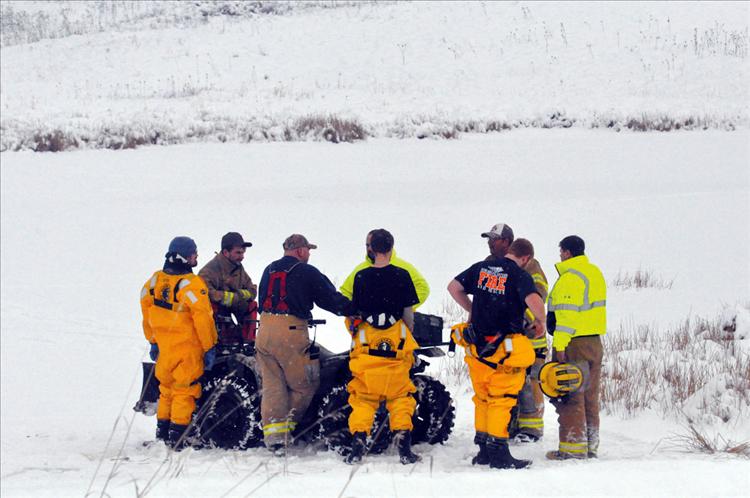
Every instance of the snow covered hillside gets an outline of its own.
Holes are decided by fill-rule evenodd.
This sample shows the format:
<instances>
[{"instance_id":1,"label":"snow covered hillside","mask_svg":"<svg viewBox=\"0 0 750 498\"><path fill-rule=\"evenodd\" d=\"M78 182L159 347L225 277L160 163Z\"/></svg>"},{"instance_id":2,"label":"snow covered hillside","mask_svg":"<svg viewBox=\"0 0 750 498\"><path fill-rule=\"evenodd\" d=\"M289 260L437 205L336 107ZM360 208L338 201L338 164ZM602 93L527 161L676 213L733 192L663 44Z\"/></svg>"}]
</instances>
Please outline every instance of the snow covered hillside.
<instances>
[{"instance_id":1,"label":"snow covered hillside","mask_svg":"<svg viewBox=\"0 0 750 498\"><path fill-rule=\"evenodd\" d=\"M35 13L37 2L3 2L0 112L0 496L491 496L747 496L749 488L750 394L750 131L748 119L748 3L418 3L294 4L275 14L214 15L226 2L132 4L131 10L101 11L102 4L41 4L49 14L65 7L68 25L44 20L60 37L31 42L8 36L7 11ZM147 357L137 298L144 280L159 266L171 237L186 234L197 240L200 266L211 258L223 233L237 229L253 242L244 264L255 281L266 264L280 256L283 238L298 231L320 246L310 260L338 285L362 258L366 231L383 226L394 233L398 253L421 269L433 291L423 310L455 320L445 287L454 276L487 253L482 233L498 222L510 223L518 237L530 238L549 281L554 282L559 239L574 232L586 239L589 258L600 266L609 284L601 458L583 462L549 462L543 454L558 445L556 414L548 404L543 441L511 448L515 456L535 460L530 470L493 472L469 464L475 450L471 390L453 360L435 360L429 371L446 383L457 405L455 430L444 446L417 445L425 460L411 468L400 465L394 452L369 457L355 472L334 453L299 447L282 460L264 450L167 452L163 446L143 447L153 436L155 419L131 412L141 381L140 362ZM368 140L344 143L278 141L321 137L315 133L284 137L300 118L335 116L361 124ZM122 150L73 150L56 154L30 151L56 132L82 149L125 147L127 137L154 137L156 143L196 142ZM633 133L626 122L646 115L705 124L708 130ZM350 344L341 319L317 310L329 322L318 330L318 341L341 352ZM491 134L447 133L468 122L519 124L518 128ZM702 453L688 424L708 439ZM418 140L413 137L446 134L458 140ZM602 125L608 118L621 124L621 134ZM193 6L210 9L211 15L195 17Z\"/></svg>"},{"instance_id":2,"label":"snow covered hillside","mask_svg":"<svg viewBox=\"0 0 750 498\"><path fill-rule=\"evenodd\" d=\"M88 147L127 148L142 144L196 141L246 141L323 139L334 118L344 120L347 130L340 139L355 140L364 136L453 136L464 131L483 131L520 127L596 127L616 129L734 128L748 125L748 3L655 3L648 6L628 2L572 4L499 2L378 3L362 2L335 8L287 8L279 14L242 13L207 16L204 2L155 3L103 2L96 9L83 2L3 2L5 40L0 97L0 150ZM93 32L15 45L21 39L86 32L80 25L88 19ZM237 2L218 2L236 10Z\"/></svg>"}]
</instances>

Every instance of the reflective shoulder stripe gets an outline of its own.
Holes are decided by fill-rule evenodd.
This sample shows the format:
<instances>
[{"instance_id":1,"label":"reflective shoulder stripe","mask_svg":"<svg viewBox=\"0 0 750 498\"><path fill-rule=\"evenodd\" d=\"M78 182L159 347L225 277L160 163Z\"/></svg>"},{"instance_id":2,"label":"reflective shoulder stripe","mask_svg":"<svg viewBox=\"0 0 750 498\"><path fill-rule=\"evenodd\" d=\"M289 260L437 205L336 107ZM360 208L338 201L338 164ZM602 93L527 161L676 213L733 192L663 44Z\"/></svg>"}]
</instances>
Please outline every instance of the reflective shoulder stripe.
<instances>
[{"instance_id":1,"label":"reflective shoulder stripe","mask_svg":"<svg viewBox=\"0 0 750 498\"><path fill-rule=\"evenodd\" d=\"M149 287L150 289L154 289L157 281L157 277L155 274L151 279L149 283Z\"/></svg>"},{"instance_id":2,"label":"reflective shoulder stripe","mask_svg":"<svg viewBox=\"0 0 750 498\"><path fill-rule=\"evenodd\" d=\"M539 274L535 273L533 276L533 280L535 284L537 284L541 286L546 290L548 289L548 282Z\"/></svg>"},{"instance_id":3,"label":"reflective shoulder stripe","mask_svg":"<svg viewBox=\"0 0 750 498\"><path fill-rule=\"evenodd\" d=\"M190 290L185 293L185 294L192 303L195 304L197 301L198 300L194 293Z\"/></svg>"},{"instance_id":4,"label":"reflective shoulder stripe","mask_svg":"<svg viewBox=\"0 0 750 498\"><path fill-rule=\"evenodd\" d=\"M406 331L407 327L406 326L402 321L401 329L401 333L400 338L403 340L405 340L407 336Z\"/></svg>"},{"instance_id":5,"label":"reflective shoulder stripe","mask_svg":"<svg viewBox=\"0 0 750 498\"><path fill-rule=\"evenodd\" d=\"M186 279L184 279L179 282L177 288L179 289L177 290L181 290L185 287L191 283L190 280Z\"/></svg>"},{"instance_id":6,"label":"reflective shoulder stripe","mask_svg":"<svg viewBox=\"0 0 750 498\"><path fill-rule=\"evenodd\" d=\"M147 295L149 294L149 290L148 288L144 286L142 289L140 297L142 299Z\"/></svg>"},{"instance_id":7,"label":"reflective shoulder stripe","mask_svg":"<svg viewBox=\"0 0 750 498\"><path fill-rule=\"evenodd\" d=\"M366 335L365 332L364 327L361 327L359 331L359 335L360 345L363 346L367 345L368 343L366 339Z\"/></svg>"}]
</instances>

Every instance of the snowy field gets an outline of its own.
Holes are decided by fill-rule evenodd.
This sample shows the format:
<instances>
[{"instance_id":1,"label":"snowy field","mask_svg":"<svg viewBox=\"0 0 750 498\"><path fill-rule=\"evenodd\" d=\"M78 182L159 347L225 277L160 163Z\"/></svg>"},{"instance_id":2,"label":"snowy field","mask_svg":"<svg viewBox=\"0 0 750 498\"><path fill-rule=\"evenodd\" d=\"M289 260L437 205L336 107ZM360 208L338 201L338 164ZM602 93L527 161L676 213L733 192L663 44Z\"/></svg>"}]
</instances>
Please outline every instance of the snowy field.
<instances>
[{"instance_id":1,"label":"snowy field","mask_svg":"<svg viewBox=\"0 0 750 498\"><path fill-rule=\"evenodd\" d=\"M551 284L561 237L575 233L586 239L589 258L600 266L609 283L607 344L636 329L664 336L689 320L737 318L732 347L747 366L750 350L750 136L748 41L749 3L415 3L295 4L279 15L214 15L220 3L3 2L0 108L0 496L152 496L623 496L747 496L750 492L750 459L736 454L691 452L684 437L689 416L708 434L738 444L750 442L750 402L743 370L712 378L684 404L685 414L663 409L663 399L649 399L646 409L603 411L600 459L586 462L545 462L544 451L557 448L557 416L548 404L542 442L511 448L515 456L535 460L530 470L493 472L472 467L473 411L470 386L447 374L449 364L436 361L430 371L445 380L456 402L456 428L445 446L416 446L424 462L403 467L393 452L368 458L355 472L332 453L300 448L281 460L260 449L238 452L207 450L169 454L163 446L143 447L154 433L155 419L132 413L141 382L140 362L146 358L138 301L141 285L161 263L171 237L185 234L197 240L200 266L211 260L225 231L237 230L253 243L244 264L256 283L264 266L281 255L283 238L297 231L318 245L310 261L339 285L364 255L364 237L371 228L385 227L395 235L398 254L419 267L433 289L423 311L447 316L447 282L488 252L480 233L503 221L532 242ZM284 137L301 117L334 115L362 123L369 139L349 144L327 144L317 135ZM31 152L35 134L56 131L79 144L80 149L56 154ZM350 344L341 319L316 310L329 324L318 328L318 341L341 352ZM663 342L654 350L635 349L605 359L605 370L630 357L660 364L680 352ZM663 119L684 123L693 131L634 133L625 126L629 119ZM467 124L507 123L512 129L498 133L458 133L456 140L416 140L415 136L438 136ZM640 289L614 285L618 277L641 270L664 284ZM100 150L127 136L152 137L160 145L127 150ZM51 17L10 25L8 8L33 14L42 7ZM45 26L61 36L25 42L30 26ZM195 5L213 9L205 22L193 19ZM703 365L711 355L705 352L683 363Z\"/></svg>"},{"instance_id":2,"label":"snowy field","mask_svg":"<svg viewBox=\"0 0 750 498\"><path fill-rule=\"evenodd\" d=\"M356 2L351 7L292 9L288 15L204 16L191 5L209 2L147 3L103 2L93 9L84 2L41 3L48 17L33 17L41 2L5 3L6 32L35 35L41 25L55 33L76 32L75 22L89 22L90 33L16 45L13 37L4 38L0 127L3 131L0 150L35 148L41 136L58 134L81 147L122 147L131 142L179 143L193 141L270 141L321 139L321 129L308 130L299 120L335 116L361 125L366 135L380 137L439 136L466 129L480 131L508 127L674 127L730 129L750 124L748 47L750 6L744 2L674 2L643 4L624 2L591 3L447 2L432 3ZM28 30L20 30L20 12L28 12Z\"/></svg>"},{"instance_id":3,"label":"snowy field","mask_svg":"<svg viewBox=\"0 0 750 498\"><path fill-rule=\"evenodd\" d=\"M130 151L88 151L58 154L15 153L2 155L2 496L82 496L96 473L92 489L98 494L114 465L117 471L106 488L109 494L128 497L155 475L159 480L150 495L244 496L259 486L255 496L298 496L301 488L313 495L337 496L352 470L331 453L298 454L279 461L260 449L239 453L216 451L187 452L169 458L164 448L142 449L139 443L152 437L155 419L129 412L138 395L139 365L147 348L139 324L138 294L141 284L160 263L171 236L189 233L198 243L200 264L208 262L225 230L238 229L254 243L245 260L248 271L256 280L264 265L281 255L281 241L291 232L303 233L320 246L310 260L339 284L362 257L364 235L372 227L385 226L394 232L398 252L421 269L434 290L424 309L441 313L448 280L487 252L480 233L501 219L534 242L545 271L553 281L558 240L572 232L587 240L589 254L610 280L618 272L646 268L675 282L670 290L610 290L609 302L610 336L627 321L668 326L691 315L714 316L721 308L750 302L748 206L749 194L747 131L625 135L599 131L556 130L468 137L459 141L376 140L351 146L314 143L153 147ZM536 462L530 471L492 473L471 467L473 420L468 386L450 386L458 407L455 433L444 447L417 447L427 459L412 469L399 465L394 454L371 457L353 478L345 496L483 495L490 484L508 495L564 494L594 496L605 494L727 496L747 493L749 461L733 456L696 456L666 441L684 430L676 421L647 412L633 418L603 416L601 460L583 463L545 462L543 451L557 447L555 411L546 410L547 434L542 442L514 450ZM340 320L320 312L330 322L317 333L321 343L342 351L349 342ZM729 434L737 440L750 440L746 416Z\"/></svg>"}]
</instances>

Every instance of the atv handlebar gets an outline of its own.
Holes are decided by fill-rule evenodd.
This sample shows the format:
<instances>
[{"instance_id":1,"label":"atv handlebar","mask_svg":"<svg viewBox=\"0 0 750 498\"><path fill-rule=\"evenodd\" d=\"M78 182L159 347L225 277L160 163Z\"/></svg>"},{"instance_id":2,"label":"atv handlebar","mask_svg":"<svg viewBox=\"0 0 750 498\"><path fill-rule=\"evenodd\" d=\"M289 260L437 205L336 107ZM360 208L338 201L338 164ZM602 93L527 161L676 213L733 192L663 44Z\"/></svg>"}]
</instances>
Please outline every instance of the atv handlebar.
<instances>
[{"instance_id":1,"label":"atv handlebar","mask_svg":"<svg viewBox=\"0 0 750 498\"><path fill-rule=\"evenodd\" d=\"M324 319L308 319L307 322L306 328L310 328L315 327L319 325L326 324L326 320ZM303 328L298 326L293 325L288 328L291 330L297 330Z\"/></svg>"}]
</instances>

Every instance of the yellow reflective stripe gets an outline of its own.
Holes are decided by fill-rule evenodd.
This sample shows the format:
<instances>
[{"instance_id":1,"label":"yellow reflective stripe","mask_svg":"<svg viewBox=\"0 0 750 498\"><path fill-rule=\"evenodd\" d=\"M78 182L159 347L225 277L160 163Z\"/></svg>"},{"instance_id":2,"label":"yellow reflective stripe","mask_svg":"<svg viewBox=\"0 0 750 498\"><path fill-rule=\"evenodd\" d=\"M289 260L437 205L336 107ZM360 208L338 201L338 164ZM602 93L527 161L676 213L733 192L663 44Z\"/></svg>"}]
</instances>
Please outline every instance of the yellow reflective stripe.
<instances>
[{"instance_id":1,"label":"yellow reflective stripe","mask_svg":"<svg viewBox=\"0 0 750 498\"><path fill-rule=\"evenodd\" d=\"M539 285L545 289L546 290L548 290L548 284L546 280L540 274L536 273L532 275L534 283Z\"/></svg>"},{"instance_id":2,"label":"yellow reflective stripe","mask_svg":"<svg viewBox=\"0 0 750 498\"><path fill-rule=\"evenodd\" d=\"M532 347L535 349L539 349L548 347L547 346L547 342L546 338L540 338L536 339L531 339Z\"/></svg>"},{"instance_id":3,"label":"yellow reflective stripe","mask_svg":"<svg viewBox=\"0 0 750 498\"><path fill-rule=\"evenodd\" d=\"M561 442L559 444L559 451L562 452L574 454L586 453L588 450L588 444L585 442L581 443Z\"/></svg>"},{"instance_id":4,"label":"yellow reflective stripe","mask_svg":"<svg viewBox=\"0 0 750 498\"><path fill-rule=\"evenodd\" d=\"M234 298L234 293L226 291L224 291L222 303L223 305L228 307L231 306Z\"/></svg>"},{"instance_id":5,"label":"yellow reflective stripe","mask_svg":"<svg viewBox=\"0 0 750 498\"><path fill-rule=\"evenodd\" d=\"M542 429L544 426L543 419L539 418L526 418L518 417L518 424L519 428L529 428Z\"/></svg>"},{"instance_id":6,"label":"yellow reflective stripe","mask_svg":"<svg viewBox=\"0 0 750 498\"><path fill-rule=\"evenodd\" d=\"M296 422L286 421L283 422L268 424L263 427L263 431L264 435L269 435L273 434L286 433L293 431L296 426Z\"/></svg>"}]
</instances>

